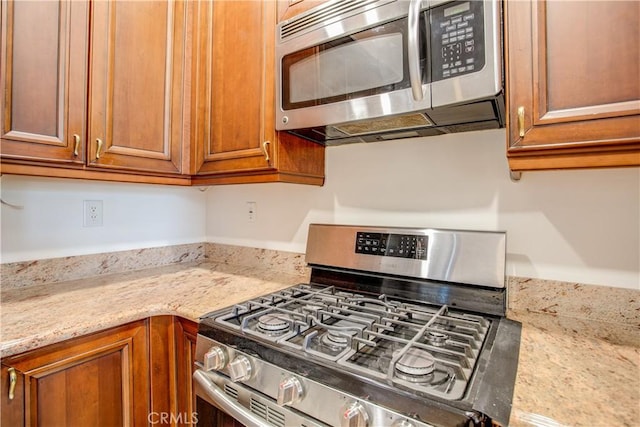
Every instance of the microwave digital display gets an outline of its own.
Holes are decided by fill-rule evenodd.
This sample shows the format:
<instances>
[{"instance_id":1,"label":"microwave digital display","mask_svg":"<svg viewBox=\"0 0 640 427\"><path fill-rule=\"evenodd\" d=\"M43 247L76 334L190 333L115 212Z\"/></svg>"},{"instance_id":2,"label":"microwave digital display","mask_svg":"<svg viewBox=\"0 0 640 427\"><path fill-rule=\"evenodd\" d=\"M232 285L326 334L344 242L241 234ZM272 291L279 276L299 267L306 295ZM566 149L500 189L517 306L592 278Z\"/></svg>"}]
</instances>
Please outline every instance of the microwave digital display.
<instances>
[{"instance_id":1,"label":"microwave digital display","mask_svg":"<svg viewBox=\"0 0 640 427\"><path fill-rule=\"evenodd\" d=\"M467 11L468 11L470 7L470 3L469 2L465 2L445 9L444 12L444 16L446 17Z\"/></svg>"}]
</instances>

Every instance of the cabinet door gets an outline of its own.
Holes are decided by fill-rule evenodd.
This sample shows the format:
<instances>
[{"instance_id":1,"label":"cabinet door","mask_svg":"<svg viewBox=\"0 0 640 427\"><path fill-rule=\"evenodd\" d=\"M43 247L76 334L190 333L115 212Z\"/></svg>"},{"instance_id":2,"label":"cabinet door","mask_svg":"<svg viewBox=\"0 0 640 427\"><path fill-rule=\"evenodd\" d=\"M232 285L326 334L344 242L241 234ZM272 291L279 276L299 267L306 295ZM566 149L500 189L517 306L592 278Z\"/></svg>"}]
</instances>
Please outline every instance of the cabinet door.
<instances>
[{"instance_id":1,"label":"cabinet door","mask_svg":"<svg viewBox=\"0 0 640 427\"><path fill-rule=\"evenodd\" d=\"M198 19L198 32L196 44L198 59L196 66L197 79L194 99L195 105L193 121L195 129L197 172L201 174L214 173L256 171L272 168L264 152L274 147L264 146L263 121L265 49L266 38L274 35L265 33L264 26L265 15L272 6L271 2L250 1L217 1L199 2Z\"/></svg>"},{"instance_id":2,"label":"cabinet door","mask_svg":"<svg viewBox=\"0 0 640 427\"><path fill-rule=\"evenodd\" d=\"M147 355L147 323L141 321L88 336L57 344L6 359L2 362L22 372L24 379L25 424L42 426L139 425L148 425L149 407L149 373Z\"/></svg>"},{"instance_id":3,"label":"cabinet door","mask_svg":"<svg viewBox=\"0 0 640 427\"><path fill-rule=\"evenodd\" d=\"M197 331L197 323L181 318L176 318L176 361L177 383L177 413L179 414L178 425L190 425L198 418L197 414L196 403L192 379L192 375L195 369L195 354Z\"/></svg>"},{"instance_id":4,"label":"cabinet door","mask_svg":"<svg viewBox=\"0 0 640 427\"><path fill-rule=\"evenodd\" d=\"M510 167L515 170L587 167L628 166L640 165L640 31L640 1L597 2L589 1L516 1L505 3L507 26L507 61L509 117L508 130L508 154Z\"/></svg>"},{"instance_id":5,"label":"cabinet door","mask_svg":"<svg viewBox=\"0 0 640 427\"><path fill-rule=\"evenodd\" d=\"M6 1L2 0L2 47L0 77L3 93L1 119L1 153L3 159L9 158L19 160L44 160L66 164L85 164L84 142L86 129L87 38L88 26L88 1Z\"/></svg>"},{"instance_id":6,"label":"cabinet door","mask_svg":"<svg viewBox=\"0 0 640 427\"><path fill-rule=\"evenodd\" d=\"M242 183L281 181L320 185L324 182L324 147L302 139L275 131L275 78L274 50L277 3L272 1L207 1L199 2L195 13L194 56L194 81L192 99L192 134L195 141L193 184Z\"/></svg>"},{"instance_id":7,"label":"cabinet door","mask_svg":"<svg viewBox=\"0 0 640 427\"><path fill-rule=\"evenodd\" d=\"M92 3L90 108L89 113L89 165L95 167L166 173L181 173L184 124L183 120L185 48L187 27L185 23L189 1L98 1Z\"/></svg>"}]
</instances>

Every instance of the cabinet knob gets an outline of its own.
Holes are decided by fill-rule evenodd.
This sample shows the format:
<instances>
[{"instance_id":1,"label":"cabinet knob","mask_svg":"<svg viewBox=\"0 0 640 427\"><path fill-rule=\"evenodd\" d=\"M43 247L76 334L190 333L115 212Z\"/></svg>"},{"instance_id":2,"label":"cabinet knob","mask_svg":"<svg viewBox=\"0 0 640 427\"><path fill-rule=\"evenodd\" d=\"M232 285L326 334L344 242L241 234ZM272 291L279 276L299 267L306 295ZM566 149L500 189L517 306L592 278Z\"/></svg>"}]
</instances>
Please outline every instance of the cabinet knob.
<instances>
[{"instance_id":1,"label":"cabinet knob","mask_svg":"<svg viewBox=\"0 0 640 427\"><path fill-rule=\"evenodd\" d=\"M278 388L277 399L277 403L279 406L290 405L295 403L301 400L303 393L303 389L302 385L298 379L294 377L285 377L280 383Z\"/></svg>"}]
</instances>

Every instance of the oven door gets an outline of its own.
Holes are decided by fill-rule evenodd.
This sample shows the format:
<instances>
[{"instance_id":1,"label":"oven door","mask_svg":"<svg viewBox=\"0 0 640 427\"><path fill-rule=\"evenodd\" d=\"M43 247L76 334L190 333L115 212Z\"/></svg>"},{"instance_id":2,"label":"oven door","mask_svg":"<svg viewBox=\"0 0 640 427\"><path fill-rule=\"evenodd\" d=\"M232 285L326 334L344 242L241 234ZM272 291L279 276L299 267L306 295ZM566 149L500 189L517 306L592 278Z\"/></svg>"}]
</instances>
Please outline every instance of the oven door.
<instances>
[{"instance_id":1,"label":"oven door","mask_svg":"<svg viewBox=\"0 0 640 427\"><path fill-rule=\"evenodd\" d=\"M343 123L353 121L426 110L431 107L429 54L428 49L429 22L427 13L420 10L422 1L386 3L375 9L351 16L301 35L287 33L284 41L282 35L286 25L295 26L297 17L280 25L280 39L277 44L277 93L276 130L291 130Z\"/></svg>"},{"instance_id":2,"label":"oven door","mask_svg":"<svg viewBox=\"0 0 640 427\"><path fill-rule=\"evenodd\" d=\"M214 427L219 425L221 416L224 418L228 416L247 427L265 427L303 425L309 427L326 427L326 425L289 408L279 406L269 397L261 394L242 384L233 382L225 376L212 372L207 372L198 368L193 374L198 417L197 426ZM221 410L227 416L219 414Z\"/></svg>"}]
</instances>

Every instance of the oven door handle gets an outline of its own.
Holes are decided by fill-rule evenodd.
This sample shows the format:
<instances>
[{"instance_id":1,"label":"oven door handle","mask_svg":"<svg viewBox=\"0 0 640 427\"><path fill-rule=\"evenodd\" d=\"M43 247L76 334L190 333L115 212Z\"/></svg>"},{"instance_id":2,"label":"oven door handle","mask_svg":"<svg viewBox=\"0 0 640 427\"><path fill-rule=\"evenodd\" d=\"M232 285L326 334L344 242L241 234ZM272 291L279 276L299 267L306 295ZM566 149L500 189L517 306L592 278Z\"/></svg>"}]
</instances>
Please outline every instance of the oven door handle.
<instances>
[{"instance_id":1,"label":"oven door handle","mask_svg":"<svg viewBox=\"0 0 640 427\"><path fill-rule=\"evenodd\" d=\"M419 41L420 35L420 13L422 0L412 0L409 6L408 15L407 54L408 58L408 66L409 76L413 97L415 101L422 101L424 97L422 86L422 82L420 66L420 45Z\"/></svg>"},{"instance_id":2,"label":"oven door handle","mask_svg":"<svg viewBox=\"0 0 640 427\"><path fill-rule=\"evenodd\" d=\"M229 397L212 381L208 377L204 370L198 369L193 374L194 379L209 399L222 410L235 419L247 427L272 427L263 420L259 418L250 412L243 406Z\"/></svg>"}]
</instances>

